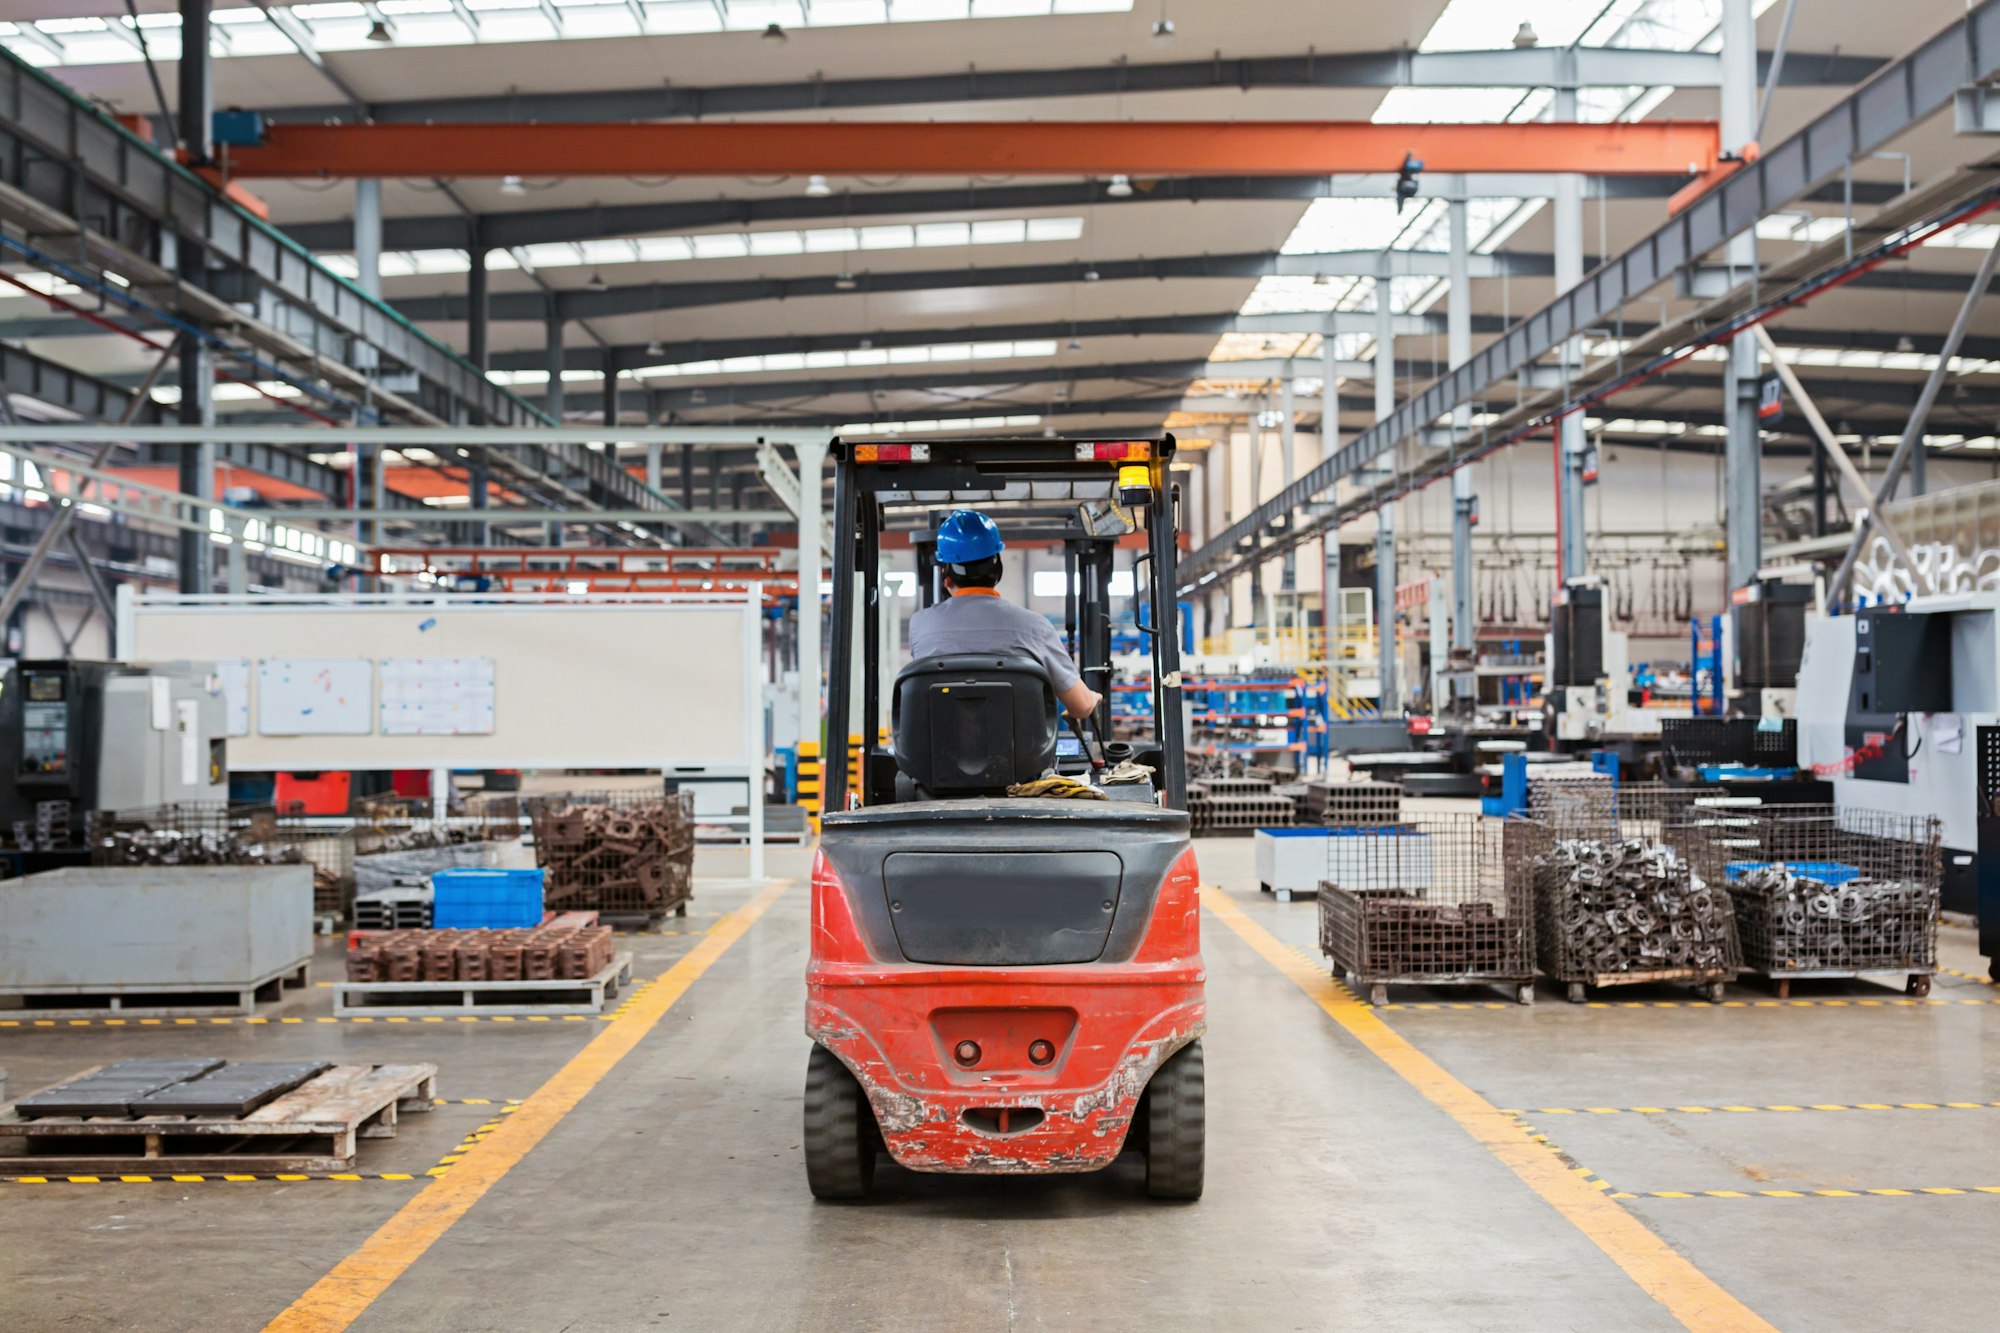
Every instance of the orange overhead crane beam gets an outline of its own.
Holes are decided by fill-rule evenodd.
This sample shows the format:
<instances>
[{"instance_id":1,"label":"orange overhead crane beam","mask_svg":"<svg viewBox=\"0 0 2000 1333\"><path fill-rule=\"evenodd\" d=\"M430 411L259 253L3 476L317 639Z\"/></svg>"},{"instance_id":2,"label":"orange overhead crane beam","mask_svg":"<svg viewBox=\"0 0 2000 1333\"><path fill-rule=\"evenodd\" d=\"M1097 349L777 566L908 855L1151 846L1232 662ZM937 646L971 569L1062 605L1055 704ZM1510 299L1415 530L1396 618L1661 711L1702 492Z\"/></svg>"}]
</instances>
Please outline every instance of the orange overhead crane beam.
<instances>
[{"instance_id":1,"label":"orange overhead crane beam","mask_svg":"<svg viewBox=\"0 0 2000 1333\"><path fill-rule=\"evenodd\" d=\"M1251 122L847 122L271 125L261 147L229 147L222 162L227 175L238 178L758 176L763 175L1316 175L1398 172L1409 154L1430 174L1559 172L1601 175L1698 175L1717 165L1719 136L1714 122L1467 124L1255 121Z\"/></svg>"}]
</instances>

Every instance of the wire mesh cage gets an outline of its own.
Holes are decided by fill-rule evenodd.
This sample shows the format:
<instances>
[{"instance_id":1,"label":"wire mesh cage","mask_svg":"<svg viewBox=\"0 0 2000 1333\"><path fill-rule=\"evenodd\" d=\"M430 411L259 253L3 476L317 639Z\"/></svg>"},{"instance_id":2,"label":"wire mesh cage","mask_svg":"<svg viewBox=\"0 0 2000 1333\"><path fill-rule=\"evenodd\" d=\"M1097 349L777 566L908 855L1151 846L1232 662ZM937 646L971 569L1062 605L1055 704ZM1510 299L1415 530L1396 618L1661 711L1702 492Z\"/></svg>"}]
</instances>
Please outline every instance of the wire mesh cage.
<instances>
[{"instance_id":1,"label":"wire mesh cage","mask_svg":"<svg viewBox=\"0 0 2000 1333\"><path fill-rule=\"evenodd\" d=\"M1368 988L1371 1003L1385 1003L1389 984L1472 984L1514 986L1518 1000L1531 1003L1534 972L1533 896L1529 885L1508 882L1501 824L1472 814L1439 814L1405 822L1354 826L1327 837L1328 873L1318 892L1321 951L1331 958L1333 970Z\"/></svg>"},{"instance_id":2,"label":"wire mesh cage","mask_svg":"<svg viewBox=\"0 0 2000 1333\"><path fill-rule=\"evenodd\" d=\"M669 911L683 912L692 892L692 868L695 846L694 794L674 793L567 793L533 798L526 804L533 829L537 864L545 870L544 904L552 910L596 910L606 914L660 919Z\"/></svg>"},{"instance_id":3,"label":"wire mesh cage","mask_svg":"<svg viewBox=\"0 0 2000 1333\"><path fill-rule=\"evenodd\" d=\"M1566 824L1532 818L1509 820L1507 846L1510 880L1534 886L1537 960L1543 972L1566 987L1571 1001L1584 1000L1588 987L1641 982L1690 981L1702 986L1709 999L1721 999L1722 985L1743 968L1732 902L1720 886L1711 886L1676 847L1657 837L1623 835L1616 817L1608 823L1582 818Z\"/></svg>"},{"instance_id":4,"label":"wire mesh cage","mask_svg":"<svg viewBox=\"0 0 2000 1333\"><path fill-rule=\"evenodd\" d=\"M1937 965L1936 945L1943 872L1940 822L1937 818L1817 805L1781 805L1727 811L1697 826L1690 851L1701 874L1726 888L1735 905L1747 968L1775 979L1854 976L1868 972L1905 973L1911 994L1926 994Z\"/></svg>"}]
</instances>

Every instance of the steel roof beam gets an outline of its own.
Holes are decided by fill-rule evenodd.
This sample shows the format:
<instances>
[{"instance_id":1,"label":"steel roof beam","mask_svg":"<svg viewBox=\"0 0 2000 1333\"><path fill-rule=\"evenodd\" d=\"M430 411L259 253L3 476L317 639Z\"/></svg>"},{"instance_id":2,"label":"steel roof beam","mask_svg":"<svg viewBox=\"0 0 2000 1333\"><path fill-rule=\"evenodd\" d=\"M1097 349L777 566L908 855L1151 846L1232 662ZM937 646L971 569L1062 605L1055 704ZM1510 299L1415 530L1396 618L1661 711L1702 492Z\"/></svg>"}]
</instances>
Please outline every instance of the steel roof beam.
<instances>
[{"instance_id":1,"label":"steel roof beam","mask_svg":"<svg viewBox=\"0 0 2000 1333\"><path fill-rule=\"evenodd\" d=\"M1551 47L1434 53L1401 50L1150 63L1121 63L1072 68L991 71L974 68L940 74L703 87L657 87L394 100L374 104L374 118L384 123L661 120L890 106L951 104L1214 90L1539 87L1720 86L1719 62L1712 54L1672 50ZM1882 66L1879 58L1833 53L1789 53L1780 72L1785 86L1846 86L1862 81ZM352 116L352 107L328 105L267 110L274 121L317 123ZM1769 52L1760 54L1761 69L1769 70Z\"/></svg>"},{"instance_id":2,"label":"steel roof beam","mask_svg":"<svg viewBox=\"0 0 2000 1333\"><path fill-rule=\"evenodd\" d=\"M1226 311L1213 313L1139 317L1103 320L1054 320L940 330L934 327L803 335L793 334L692 340L668 343L623 344L610 349L628 369L744 357L932 345L946 339L972 343L1052 339L1090 339L1153 336L1218 336L1229 333L1299 336L1374 332L1374 316L1369 311L1246 316ZM491 353L490 364L497 371L545 370L548 361L542 349L526 349ZM1397 315L1395 328L1399 337L1442 335L1445 326L1441 315ZM602 372L603 351L571 348L565 354L566 370ZM1475 332L1499 333L1510 324L1502 316L1475 316Z\"/></svg>"},{"instance_id":3,"label":"steel roof beam","mask_svg":"<svg viewBox=\"0 0 2000 1333\"><path fill-rule=\"evenodd\" d=\"M852 224L860 219L961 213L1093 208L1168 202L1308 201L1320 197L1393 197L1396 177L1376 174L1333 180L1305 177L1173 177L1134 181L1132 195L1113 197L1096 181L967 186L914 190L843 192L818 197L801 194L749 199L716 199L498 212L482 215L485 238L493 249L606 238L828 222ZM385 219L384 246L388 250L465 249L465 218L453 213ZM1586 191L1591 197L1668 199L1686 185L1685 176L1589 177ZM351 220L340 219L289 226L287 234L314 251L350 251L353 245ZM1545 197L1553 192L1553 177L1472 175L1469 188L1496 197ZM1881 203L1897 192L1898 186L1857 181L1856 202ZM1419 177L1419 198L1453 188L1438 176ZM1824 193L1826 202L1842 202L1838 186Z\"/></svg>"},{"instance_id":4,"label":"steel roof beam","mask_svg":"<svg viewBox=\"0 0 2000 1333\"><path fill-rule=\"evenodd\" d=\"M1257 253L1182 256L934 270L865 272L788 278L758 278L697 282L659 282L599 290L567 289L554 295L558 315L565 320L585 320L743 302L973 287L1204 278L1247 280L1279 274L1350 276L1383 263L1381 252L1343 253L1322 256ZM549 317L549 297L542 293L514 292L489 295L488 319L495 322L542 322ZM405 317L417 322L461 320L468 314L466 299L458 294L407 298L394 304ZM1489 272L1529 276L1548 271L1546 257L1490 256ZM1443 257L1390 251L1390 271L1428 272Z\"/></svg>"}]
</instances>

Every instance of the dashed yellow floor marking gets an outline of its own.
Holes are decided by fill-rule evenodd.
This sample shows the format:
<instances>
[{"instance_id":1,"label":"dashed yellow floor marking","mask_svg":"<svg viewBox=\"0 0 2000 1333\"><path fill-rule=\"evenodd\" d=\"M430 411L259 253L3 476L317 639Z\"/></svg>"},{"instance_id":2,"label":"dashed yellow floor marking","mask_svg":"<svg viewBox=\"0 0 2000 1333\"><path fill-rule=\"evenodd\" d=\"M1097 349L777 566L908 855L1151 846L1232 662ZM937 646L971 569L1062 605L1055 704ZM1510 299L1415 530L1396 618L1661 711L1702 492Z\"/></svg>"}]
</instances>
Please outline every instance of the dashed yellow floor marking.
<instances>
[{"instance_id":1,"label":"dashed yellow floor marking","mask_svg":"<svg viewBox=\"0 0 2000 1333\"><path fill-rule=\"evenodd\" d=\"M1333 981L1321 968L1288 948L1225 894L1207 889L1201 897L1212 913L1311 998L1351 1036L1441 1110L1596 1245L1647 1293L1689 1329L1718 1333L1753 1330L1775 1333L1769 1325L1609 1197L1609 1188L1593 1183L1588 1173L1565 1163L1529 1134L1515 1117L1499 1110L1420 1051Z\"/></svg>"},{"instance_id":2,"label":"dashed yellow floor marking","mask_svg":"<svg viewBox=\"0 0 2000 1333\"><path fill-rule=\"evenodd\" d=\"M429 1182L358 1248L269 1324L265 1333L337 1333L350 1325L527 1154L649 1033L697 980L738 941L790 884L781 880L768 886L731 914L615 1021L611 1023L455 1165Z\"/></svg>"}]
</instances>

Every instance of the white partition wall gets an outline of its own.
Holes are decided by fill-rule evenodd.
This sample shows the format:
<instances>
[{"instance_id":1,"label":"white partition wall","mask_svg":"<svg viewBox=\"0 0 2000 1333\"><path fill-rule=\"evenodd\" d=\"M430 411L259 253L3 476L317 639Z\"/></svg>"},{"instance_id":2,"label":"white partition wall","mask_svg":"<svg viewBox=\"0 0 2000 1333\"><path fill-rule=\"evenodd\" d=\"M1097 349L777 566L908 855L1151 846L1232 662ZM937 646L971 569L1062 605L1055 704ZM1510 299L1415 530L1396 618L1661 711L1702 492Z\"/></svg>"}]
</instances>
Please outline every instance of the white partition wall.
<instances>
[{"instance_id":1,"label":"white partition wall","mask_svg":"<svg viewBox=\"0 0 2000 1333\"><path fill-rule=\"evenodd\" d=\"M229 766L236 771L425 768L646 768L708 778L739 777L747 784L753 878L763 877L763 680L761 589L723 594L471 595L418 599L391 594L202 596L136 593L128 584L120 590L119 642L127 660L229 662L223 681L251 696L230 701L232 718L250 717L248 730L229 739Z\"/></svg>"}]
</instances>

